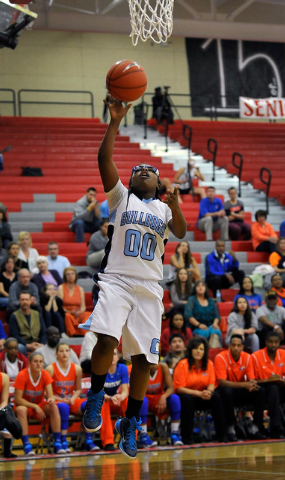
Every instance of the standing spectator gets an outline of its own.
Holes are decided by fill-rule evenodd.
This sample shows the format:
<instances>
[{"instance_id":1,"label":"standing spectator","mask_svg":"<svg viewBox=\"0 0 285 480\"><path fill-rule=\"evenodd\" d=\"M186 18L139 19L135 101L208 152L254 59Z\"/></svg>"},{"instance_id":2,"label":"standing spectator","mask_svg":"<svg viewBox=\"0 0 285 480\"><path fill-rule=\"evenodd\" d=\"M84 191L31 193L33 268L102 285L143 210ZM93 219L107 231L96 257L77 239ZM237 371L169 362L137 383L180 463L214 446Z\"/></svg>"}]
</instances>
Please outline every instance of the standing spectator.
<instances>
[{"instance_id":1,"label":"standing spectator","mask_svg":"<svg viewBox=\"0 0 285 480\"><path fill-rule=\"evenodd\" d=\"M176 186L177 183L179 186L179 194L187 194L192 193L200 196L200 199L206 198L205 188L199 187L193 187L193 178L197 178L202 181L206 180L205 179L199 168L195 166L195 161L190 158L187 163L187 165L185 168L183 167L177 171L174 177L173 182Z\"/></svg>"},{"instance_id":2,"label":"standing spectator","mask_svg":"<svg viewBox=\"0 0 285 480\"><path fill-rule=\"evenodd\" d=\"M169 339L173 333L177 333L181 334L184 340L186 346L189 340L193 336L190 328L186 326L186 323L183 316L183 309L173 309L169 322L169 327L164 328L161 335L161 340L160 344L161 352L162 356L164 356L168 353L169 349Z\"/></svg>"},{"instance_id":3,"label":"standing spectator","mask_svg":"<svg viewBox=\"0 0 285 480\"><path fill-rule=\"evenodd\" d=\"M10 287L13 283L17 281L17 277L15 271L14 273L15 264L14 260L12 256L8 256L3 265L4 265L4 270L0 274L0 303L6 305L8 304Z\"/></svg>"},{"instance_id":4,"label":"standing spectator","mask_svg":"<svg viewBox=\"0 0 285 480\"><path fill-rule=\"evenodd\" d=\"M272 252L269 257L269 261L270 265L274 268L275 272L280 274L282 278L283 285L285 288L285 237L281 236L278 240L276 246L276 252Z\"/></svg>"},{"instance_id":5,"label":"standing spectator","mask_svg":"<svg viewBox=\"0 0 285 480\"><path fill-rule=\"evenodd\" d=\"M208 187L206 193L207 193L207 197L201 200L199 207L199 215L197 225L198 229L206 233L206 241L213 241L213 231L221 230L220 237L223 240L228 240L228 222L229 224L228 218L225 214L223 203L219 198L215 197L215 187Z\"/></svg>"},{"instance_id":6,"label":"standing spectator","mask_svg":"<svg viewBox=\"0 0 285 480\"><path fill-rule=\"evenodd\" d=\"M176 307L186 305L188 298L191 294L192 290L192 284L190 276L188 274L187 269L183 268L179 268L177 271L176 277L174 281L171 285L169 290L169 294L172 302L172 306Z\"/></svg>"},{"instance_id":7,"label":"standing spectator","mask_svg":"<svg viewBox=\"0 0 285 480\"><path fill-rule=\"evenodd\" d=\"M85 373L91 374L91 361L92 353L93 349L97 342L97 337L94 332L90 331L88 331L85 335L82 343L80 353L80 357L79 357L82 370Z\"/></svg>"},{"instance_id":8,"label":"standing spectator","mask_svg":"<svg viewBox=\"0 0 285 480\"><path fill-rule=\"evenodd\" d=\"M78 328L79 324L85 323L91 314L92 312L86 312L85 295L83 288L77 285L76 286L77 278L77 274L74 267L68 267L64 270L63 277L63 284L58 287L57 295L63 300L63 307L65 314L65 327L67 335L71 337L74 336L85 336L86 330Z\"/></svg>"},{"instance_id":9,"label":"standing spectator","mask_svg":"<svg viewBox=\"0 0 285 480\"><path fill-rule=\"evenodd\" d=\"M252 224L251 230L252 240L253 247L255 251L260 252L267 252L271 253L277 251L277 244L278 238L271 224L270 224L265 221L267 217L267 212L263 210L258 210L255 215L256 222Z\"/></svg>"},{"instance_id":10,"label":"standing spectator","mask_svg":"<svg viewBox=\"0 0 285 480\"><path fill-rule=\"evenodd\" d=\"M28 361L26 357L18 351L18 339L11 337L5 340L4 349L0 354L0 371L7 374L12 382L14 381L20 371L28 366Z\"/></svg>"},{"instance_id":11,"label":"standing spectator","mask_svg":"<svg viewBox=\"0 0 285 480\"><path fill-rule=\"evenodd\" d=\"M8 375L4 373L0 373L0 430L2 433L4 439L3 444L3 452L4 458L13 458L18 457L12 453L11 454L12 435L17 439L21 438L22 432L22 428L20 422L16 418L13 411L12 407L8 404L9 400L9 379ZM3 432L4 429L8 430L8 432Z\"/></svg>"},{"instance_id":12,"label":"standing spectator","mask_svg":"<svg viewBox=\"0 0 285 480\"><path fill-rule=\"evenodd\" d=\"M206 256L205 261L206 283L212 291L215 298L217 290L228 289L237 282L242 286L243 279L245 275L243 270L239 270L239 263L233 250L228 253L225 252L225 242L221 240L216 240L216 249L211 253Z\"/></svg>"},{"instance_id":13,"label":"standing spectator","mask_svg":"<svg viewBox=\"0 0 285 480\"><path fill-rule=\"evenodd\" d=\"M171 108L171 106L167 98L167 91L168 87L166 88L164 93L162 93L162 91L161 87L156 87L155 90L155 94L152 98L152 108L153 106L152 118L156 119L158 123L163 123L165 120L168 124L172 124L174 123L173 118L174 117L173 112Z\"/></svg>"},{"instance_id":14,"label":"standing spectator","mask_svg":"<svg viewBox=\"0 0 285 480\"><path fill-rule=\"evenodd\" d=\"M38 251L34 248L32 248L32 241L30 233L25 231L23 231L19 233L18 238L18 243L20 247L18 258L28 263L28 269L32 272L35 268L36 270L37 266L36 262L39 255Z\"/></svg>"},{"instance_id":15,"label":"standing spectator","mask_svg":"<svg viewBox=\"0 0 285 480\"><path fill-rule=\"evenodd\" d=\"M60 341L60 333L58 328L52 326L46 329L46 335L47 343L35 350L42 355L44 359L44 368L52 363L56 362L56 348ZM70 360L77 365L80 365L79 359L72 348L70 351Z\"/></svg>"},{"instance_id":16,"label":"standing spectator","mask_svg":"<svg viewBox=\"0 0 285 480\"><path fill-rule=\"evenodd\" d=\"M7 252L10 257L11 255L14 260L15 265L14 270L15 273L22 269L28 269L28 262L23 260L18 257L20 249L20 247L18 243L14 242L10 242L7 247ZM4 264L2 264L1 268L2 273L4 269Z\"/></svg>"},{"instance_id":17,"label":"standing spectator","mask_svg":"<svg viewBox=\"0 0 285 480\"><path fill-rule=\"evenodd\" d=\"M60 255L59 254L59 248L57 243L55 242L49 242L48 247L47 245L48 254L47 258L48 262L48 269L55 270L56 270L62 279L63 276L63 272L66 267L70 266L70 263L67 257Z\"/></svg>"},{"instance_id":18,"label":"standing spectator","mask_svg":"<svg viewBox=\"0 0 285 480\"><path fill-rule=\"evenodd\" d=\"M230 199L224 203L224 207L226 215L229 221L229 236L231 240L241 240L239 239L248 240L251 238L251 225L244 222L245 213L243 203L237 199L237 191L235 187L231 187L228 192Z\"/></svg>"},{"instance_id":19,"label":"standing spectator","mask_svg":"<svg viewBox=\"0 0 285 480\"><path fill-rule=\"evenodd\" d=\"M59 329L61 336L64 336L65 332L64 316L63 305L62 299L57 296L57 292L53 284L47 283L42 290L40 297L40 302L42 310L44 321L47 328L53 325Z\"/></svg>"},{"instance_id":20,"label":"standing spectator","mask_svg":"<svg viewBox=\"0 0 285 480\"><path fill-rule=\"evenodd\" d=\"M255 312L262 304L262 299L260 295L260 294L254 292L254 288L253 283L250 277L249 276L245 276L243 280L242 285L238 294L235 296L233 301L235 302L239 297L243 297L247 300L252 311Z\"/></svg>"},{"instance_id":21,"label":"standing spectator","mask_svg":"<svg viewBox=\"0 0 285 480\"><path fill-rule=\"evenodd\" d=\"M180 397L181 403L181 434L183 443L187 445L192 443L192 436L195 410L207 410L211 409L214 421L217 439L220 443L226 441L226 427L221 398L219 394L215 390L215 383L216 381L213 363L208 358L208 344L205 338L198 336L191 339L187 345L186 358L181 360L175 367L173 375L173 383L175 391Z\"/></svg>"},{"instance_id":22,"label":"standing spectator","mask_svg":"<svg viewBox=\"0 0 285 480\"><path fill-rule=\"evenodd\" d=\"M180 268L186 268L192 282L198 281L201 277L198 265L196 261L191 252L189 244L187 241L182 241L176 246L175 253L171 256L170 260L170 264L168 280L167 285L171 284L174 280L176 276L177 270Z\"/></svg>"},{"instance_id":23,"label":"standing spectator","mask_svg":"<svg viewBox=\"0 0 285 480\"><path fill-rule=\"evenodd\" d=\"M108 240L108 228L109 220L102 220L100 227L100 230L92 234L89 244L89 249L87 253L87 257L86 259L87 265L93 268L98 269L104 256L105 252L105 248L107 244Z\"/></svg>"},{"instance_id":24,"label":"standing spectator","mask_svg":"<svg viewBox=\"0 0 285 480\"><path fill-rule=\"evenodd\" d=\"M69 227L75 234L75 238L77 243L84 243L84 232L92 233L99 230L101 219L100 207L99 203L96 199L97 190L91 186L87 191L85 195L76 202L73 215Z\"/></svg>"},{"instance_id":25,"label":"standing spectator","mask_svg":"<svg viewBox=\"0 0 285 480\"><path fill-rule=\"evenodd\" d=\"M10 242L14 239L13 238L11 231L11 228L7 220L6 213L1 210L0 211L0 239L2 240L2 244L3 248L6 248L9 243Z\"/></svg>"},{"instance_id":26,"label":"standing spectator","mask_svg":"<svg viewBox=\"0 0 285 480\"><path fill-rule=\"evenodd\" d=\"M58 286L62 284L62 279L57 271L58 270L48 270L48 261L47 257L43 256L39 256L36 263L39 270L39 273L33 275L32 281L37 287L40 293L47 283L53 284L56 291L58 288Z\"/></svg>"},{"instance_id":27,"label":"standing spectator","mask_svg":"<svg viewBox=\"0 0 285 480\"><path fill-rule=\"evenodd\" d=\"M272 285L271 290L275 291L277 295L278 299L277 305L284 307L285 307L285 288L282 287L282 279L280 275L281 274L276 273L271 277L271 281Z\"/></svg>"},{"instance_id":28,"label":"standing spectator","mask_svg":"<svg viewBox=\"0 0 285 480\"><path fill-rule=\"evenodd\" d=\"M225 344L228 346L230 343L231 336L234 334L238 334L242 336L245 348L250 348L252 352L259 350L260 346L259 339L256 333L258 326L256 315L252 312L248 303L246 299L242 297L238 297L235 302L232 311L228 317L227 321L228 327L227 334L225 340Z\"/></svg>"},{"instance_id":29,"label":"standing spectator","mask_svg":"<svg viewBox=\"0 0 285 480\"><path fill-rule=\"evenodd\" d=\"M24 292L28 292L31 296L31 308L39 311L41 310L40 306L40 302L38 289L36 285L30 281L30 274L29 270L23 269L18 271L18 280L11 285L9 292L9 299L6 310L6 319L8 320L12 312L13 312L19 308L19 298L20 294Z\"/></svg>"},{"instance_id":30,"label":"standing spectator","mask_svg":"<svg viewBox=\"0 0 285 480\"><path fill-rule=\"evenodd\" d=\"M285 308L277 305L278 298L275 290L271 290L267 292L265 301L266 303L256 310L256 314L258 322L258 334L260 341L261 347L263 347L265 342L265 338L268 332L273 330L277 332L281 342L284 338L285 326Z\"/></svg>"}]
</instances>

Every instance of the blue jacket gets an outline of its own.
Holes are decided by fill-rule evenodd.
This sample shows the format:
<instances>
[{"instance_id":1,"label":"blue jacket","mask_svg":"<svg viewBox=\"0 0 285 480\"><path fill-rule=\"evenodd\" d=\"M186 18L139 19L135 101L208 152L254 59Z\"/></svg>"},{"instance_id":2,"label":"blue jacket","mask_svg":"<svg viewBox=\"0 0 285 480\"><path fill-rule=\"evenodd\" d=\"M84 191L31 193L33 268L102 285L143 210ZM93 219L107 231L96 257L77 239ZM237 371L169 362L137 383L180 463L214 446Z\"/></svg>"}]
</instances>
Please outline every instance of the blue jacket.
<instances>
[{"instance_id":1,"label":"blue jacket","mask_svg":"<svg viewBox=\"0 0 285 480\"><path fill-rule=\"evenodd\" d=\"M212 203L211 200L206 197L200 201L199 208L199 215L198 220L199 220L204 217L207 213L212 213L217 212L221 210L224 210L223 204L221 199L215 197ZM217 220L218 217L214 216L213 221Z\"/></svg>"},{"instance_id":2,"label":"blue jacket","mask_svg":"<svg viewBox=\"0 0 285 480\"><path fill-rule=\"evenodd\" d=\"M206 256L205 263L205 267L206 277L210 275L223 275L226 273L230 273L234 269L238 269L239 265L238 261L233 259L233 257L227 253L224 254L224 263L221 262L219 257L214 249L214 251Z\"/></svg>"}]
</instances>

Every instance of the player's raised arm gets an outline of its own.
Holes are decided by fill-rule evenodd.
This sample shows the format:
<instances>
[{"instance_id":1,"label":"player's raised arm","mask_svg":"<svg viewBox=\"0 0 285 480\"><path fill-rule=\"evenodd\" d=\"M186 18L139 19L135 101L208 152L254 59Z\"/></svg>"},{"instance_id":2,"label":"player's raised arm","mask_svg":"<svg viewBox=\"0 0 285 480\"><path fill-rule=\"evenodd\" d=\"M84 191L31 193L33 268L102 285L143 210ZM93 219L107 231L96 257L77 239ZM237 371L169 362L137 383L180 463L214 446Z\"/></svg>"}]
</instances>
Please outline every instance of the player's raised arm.
<instances>
[{"instance_id":1,"label":"player's raised arm","mask_svg":"<svg viewBox=\"0 0 285 480\"><path fill-rule=\"evenodd\" d=\"M128 111L131 106L131 103L124 108L123 104L115 100L110 95L107 102L104 100L110 111L111 119L104 137L98 152L98 164L101 177L105 192L112 190L118 181L119 177L116 166L112 159L116 135L121 121Z\"/></svg>"}]
</instances>

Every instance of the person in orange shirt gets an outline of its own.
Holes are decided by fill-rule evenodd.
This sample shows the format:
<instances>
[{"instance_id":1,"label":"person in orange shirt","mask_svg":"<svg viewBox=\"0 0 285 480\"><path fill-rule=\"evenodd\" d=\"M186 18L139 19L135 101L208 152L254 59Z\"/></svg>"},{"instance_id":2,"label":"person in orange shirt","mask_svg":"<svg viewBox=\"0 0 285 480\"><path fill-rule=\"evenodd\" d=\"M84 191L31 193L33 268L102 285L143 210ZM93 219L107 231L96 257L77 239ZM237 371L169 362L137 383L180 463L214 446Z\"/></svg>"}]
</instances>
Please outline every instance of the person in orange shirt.
<instances>
[{"instance_id":1,"label":"person in orange shirt","mask_svg":"<svg viewBox=\"0 0 285 480\"><path fill-rule=\"evenodd\" d=\"M50 423L54 438L54 453L59 454L66 453L61 444L60 421L59 411L54 398L52 388L53 380L48 372L43 370L44 360L42 355L34 351L29 358L29 367L22 370L17 376L15 382L15 408L17 417L21 424L23 433L22 438L24 449L24 453L29 456L34 455L28 436L28 418L36 418L39 422L43 422L48 416L50 419Z\"/></svg>"},{"instance_id":2,"label":"person in orange shirt","mask_svg":"<svg viewBox=\"0 0 285 480\"><path fill-rule=\"evenodd\" d=\"M279 273L275 273L271 278L271 283L272 285L270 289L276 292L278 298L277 301L277 305L283 307L285 307L285 289L282 285L283 282L282 279L281 275Z\"/></svg>"},{"instance_id":3,"label":"person in orange shirt","mask_svg":"<svg viewBox=\"0 0 285 480\"><path fill-rule=\"evenodd\" d=\"M194 417L195 410L212 410L213 417L217 436L217 440L222 442L227 441L226 432L226 426L221 397L215 390L215 384L216 380L213 363L208 358L208 344L206 339L199 336L195 336L188 342L185 358L179 361L174 370L173 377L173 385L176 393L180 396L181 404L181 433L183 444L192 444L191 438L193 429Z\"/></svg>"},{"instance_id":4,"label":"person in orange shirt","mask_svg":"<svg viewBox=\"0 0 285 480\"><path fill-rule=\"evenodd\" d=\"M271 253L269 257L269 261L270 265L274 268L275 272L280 274L282 278L283 285L285 288L285 237L281 236L278 241L276 245L277 249L276 248L276 252Z\"/></svg>"},{"instance_id":5,"label":"person in orange shirt","mask_svg":"<svg viewBox=\"0 0 285 480\"><path fill-rule=\"evenodd\" d=\"M237 441L235 429L236 419L234 412L234 407L239 407L253 404L254 408L254 422L250 434L250 438L257 440L262 440L266 438L260 431L263 426L263 411L265 408L265 391L256 383L251 356L247 353L243 352L244 344L242 336L238 334L233 334L230 339L229 349L222 352L217 355L214 362L216 377L216 382L217 390L221 396L224 404L224 410L226 419L228 440Z\"/></svg>"},{"instance_id":6,"label":"person in orange shirt","mask_svg":"<svg viewBox=\"0 0 285 480\"><path fill-rule=\"evenodd\" d=\"M281 420L280 405L285 402L285 351L279 348L280 344L280 339L278 333L273 330L267 334L265 342L266 347L252 354L253 365L255 374L257 381L265 390L265 395L270 421L270 437L275 439L284 438L284 431L281 425Z\"/></svg>"},{"instance_id":7,"label":"person in orange shirt","mask_svg":"<svg viewBox=\"0 0 285 480\"><path fill-rule=\"evenodd\" d=\"M264 210L258 210L255 215L256 222L252 224L251 230L252 240L253 247L255 251L262 252L267 252L271 253L277 251L277 244L278 238L271 224L270 224L265 221L267 217L267 212Z\"/></svg>"}]
</instances>

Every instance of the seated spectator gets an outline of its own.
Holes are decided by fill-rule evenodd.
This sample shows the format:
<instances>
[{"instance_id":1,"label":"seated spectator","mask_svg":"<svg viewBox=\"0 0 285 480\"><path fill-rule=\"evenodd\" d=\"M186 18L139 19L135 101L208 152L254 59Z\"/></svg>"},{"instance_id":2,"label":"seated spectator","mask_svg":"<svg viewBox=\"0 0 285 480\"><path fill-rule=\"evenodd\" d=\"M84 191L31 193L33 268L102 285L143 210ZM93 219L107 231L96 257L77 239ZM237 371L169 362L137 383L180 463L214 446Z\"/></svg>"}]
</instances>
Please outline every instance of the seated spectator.
<instances>
[{"instance_id":1,"label":"seated spectator","mask_svg":"<svg viewBox=\"0 0 285 480\"><path fill-rule=\"evenodd\" d=\"M243 352L243 336L236 334L230 336L229 345L229 349L218 354L215 358L214 364L217 384L218 386L217 391L222 398L227 427L227 435L229 441L237 441L235 428L237 421L234 409L236 407L245 407L249 405L253 405L254 415L253 425L250 427L249 438L256 440L263 440L267 437L262 433L263 427L263 412L265 409L265 394L264 390L260 388L256 381L252 361L252 357L247 353Z\"/></svg>"},{"instance_id":2,"label":"seated spectator","mask_svg":"<svg viewBox=\"0 0 285 480\"><path fill-rule=\"evenodd\" d=\"M188 300L184 310L184 316L194 328L193 331L194 336L197 335L202 336L208 339L213 335L218 335L221 346L222 344L222 335L219 327L220 317L215 301L209 297L209 294L207 286L204 282L200 280L194 285L193 294Z\"/></svg>"},{"instance_id":3,"label":"seated spectator","mask_svg":"<svg viewBox=\"0 0 285 480\"><path fill-rule=\"evenodd\" d=\"M42 355L44 359L44 368L52 363L56 362L56 348L60 341L60 333L58 328L52 326L46 329L46 344L38 348L36 351ZM79 359L72 348L70 351L70 361L76 364L76 365L80 365Z\"/></svg>"},{"instance_id":4,"label":"seated spectator","mask_svg":"<svg viewBox=\"0 0 285 480\"><path fill-rule=\"evenodd\" d=\"M198 265L196 261L191 252L189 244L187 241L182 241L176 246L175 253L171 256L170 260L170 264L168 280L168 286L175 280L176 274L178 269L182 268L186 268L192 282L198 281L201 277Z\"/></svg>"},{"instance_id":5,"label":"seated spectator","mask_svg":"<svg viewBox=\"0 0 285 480\"><path fill-rule=\"evenodd\" d=\"M74 267L68 267L64 270L63 279L63 284L58 287L57 295L63 300L63 307L65 314L65 327L67 335L71 337L74 336L84 336L86 332L84 329L78 328L79 324L86 322L92 312L86 312L85 295L83 288L77 285L76 286L77 278L77 274Z\"/></svg>"},{"instance_id":6,"label":"seated spectator","mask_svg":"<svg viewBox=\"0 0 285 480\"><path fill-rule=\"evenodd\" d=\"M35 417L41 424L46 418L50 418L50 424L54 439L54 454L61 454L65 453L61 443L61 436L60 427L61 423L58 408L55 401L52 389L52 385L53 381L49 373L43 370L43 358L41 354L34 352L29 356L29 368L26 368L19 373L15 381L15 398L16 414L22 426L22 439L25 455L30 456L35 454L29 441L28 432L28 420Z\"/></svg>"},{"instance_id":7,"label":"seated spectator","mask_svg":"<svg viewBox=\"0 0 285 480\"><path fill-rule=\"evenodd\" d=\"M199 210L199 215L197 225L198 229L206 233L206 241L213 241L213 231L220 230L220 238L223 240L228 240L228 222L229 224L228 218L225 214L223 203L219 198L215 197L215 187L208 187L206 193L208 196L200 201Z\"/></svg>"},{"instance_id":8,"label":"seated spectator","mask_svg":"<svg viewBox=\"0 0 285 480\"><path fill-rule=\"evenodd\" d=\"M9 323L9 329L10 335L18 340L19 346L18 346L20 353L27 355L28 352L32 352L43 345L46 341L46 328L41 314L37 311L31 309L32 298L29 292L22 292L19 297L19 302L20 308L12 313Z\"/></svg>"},{"instance_id":9,"label":"seated spectator","mask_svg":"<svg viewBox=\"0 0 285 480\"><path fill-rule=\"evenodd\" d=\"M30 293L31 299L31 309L41 311L39 295L38 289L36 285L30 281L30 273L27 269L23 269L18 271L18 277L17 275L18 280L11 285L9 292L9 298L6 310L6 320L8 321L10 317L11 313L12 313L19 308L19 297L21 293L26 292Z\"/></svg>"},{"instance_id":10,"label":"seated spectator","mask_svg":"<svg viewBox=\"0 0 285 480\"><path fill-rule=\"evenodd\" d=\"M0 430L2 434L3 438L3 454L4 458L15 458L18 456L11 452L12 440L12 435L17 439L21 438L22 432L22 428L20 422L16 418L11 406L9 404L9 386L10 384L8 375L4 373L0 373Z\"/></svg>"},{"instance_id":11,"label":"seated spectator","mask_svg":"<svg viewBox=\"0 0 285 480\"><path fill-rule=\"evenodd\" d=\"M186 326L186 323L183 316L183 310L174 308L172 311L169 322L169 327L164 328L162 332L160 341L161 355L164 356L169 352L169 339L173 333L177 333L181 334L184 340L186 346L189 340L193 336L190 328Z\"/></svg>"},{"instance_id":12,"label":"seated spectator","mask_svg":"<svg viewBox=\"0 0 285 480\"><path fill-rule=\"evenodd\" d=\"M28 366L28 361L26 357L18 351L18 342L16 338L10 337L5 341L4 350L0 354L0 371L7 374L9 377L13 382L20 371Z\"/></svg>"},{"instance_id":13,"label":"seated spectator","mask_svg":"<svg viewBox=\"0 0 285 480\"><path fill-rule=\"evenodd\" d=\"M228 326L227 334L225 340L225 344L228 346L230 343L231 336L234 334L238 334L242 336L245 348L250 348L252 352L259 350L260 346L259 339L256 333L258 326L256 315L251 311L248 301L243 297L238 297L235 302L232 310L227 320Z\"/></svg>"},{"instance_id":14,"label":"seated spectator","mask_svg":"<svg viewBox=\"0 0 285 480\"><path fill-rule=\"evenodd\" d=\"M48 254L47 258L48 262L48 269L51 270L56 270L62 279L63 275L63 272L66 267L70 266L70 263L67 257L60 255L59 254L59 248L57 243L55 242L49 242L48 247L47 245Z\"/></svg>"},{"instance_id":15,"label":"seated spectator","mask_svg":"<svg viewBox=\"0 0 285 480\"><path fill-rule=\"evenodd\" d=\"M7 252L9 257L10 255L14 260L14 264L15 264L14 268L14 272L17 273L19 270L24 269L28 269L28 262L22 260L18 257L20 249L18 243L14 242L10 242L7 247ZM3 264L2 262L1 268L1 272L3 272L5 268L4 262Z\"/></svg>"},{"instance_id":16,"label":"seated spectator","mask_svg":"<svg viewBox=\"0 0 285 480\"><path fill-rule=\"evenodd\" d=\"M36 263L39 270L39 273L33 275L32 281L37 287L40 293L47 283L54 285L55 290L57 290L58 286L62 284L62 279L57 271L58 270L48 270L48 261L47 257L43 256L38 256Z\"/></svg>"},{"instance_id":17,"label":"seated spectator","mask_svg":"<svg viewBox=\"0 0 285 480\"><path fill-rule=\"evenodd\" d=\"M252 311L255 312L262 304L262 299L260 295L260 294L254 292L254 288L253 283L250 277L249 276L245 276L242 283L242 287L240 289L239 293L235 296L233 301L236 302L237 298L242 297L246 298Z\"/></svg>"},{"instance_id":18,"label":"seated spectator","mask_svg":"<svg viewBox=\"0 0 285 480\"><path fill-rule=\"evenodd\" d=\"M181 268L177 270L176 277L174 281L171 285L169 291L170 297L172 302L172 306L176 307L185 305L189 296L191 295L192 289L192 284L190 276L189 276L186 268Z\"/></svg>"},{"instance_id":19,"label":"seated spectator","mask_svg":"<svg viewBox=\"0 0 285 480\"><path fill-rule=\"evenodd\" d=\"M95 333L91 331L87 331L87 332L84 337L81 347L80 356L79 358L82 370L85 373L91 374L91 363L92 353L93 349L97 342L97 337Z\"/></svg>"},{"instance_id":20,"label":"seated spectator","mask_svg":"<svg viewBox=\"0 0 285 480\"><path fill-rule=\"evenodd\" d=\"M285 288L282 287L282 279L280 275L281 274L275 273L271 278L271 283L272 285L270 289L276 292L278 298L277 305L280 306L285 307Z\"/></svg>"},{"instance_id":21,"label":"seated spectator","mask_svg":"<svg viewBox=\"0 0 285 480\"><path fill-rule=\"evenodd\" d=\"M42 290L40 297L40 303L44 320L46 327L54 326L58 328L61 336L64 336L65 332L64 316L63 305L62 299L58 297L54 285L47 283Z\"/></svg>"},{"instance_id":22,"label":"seated spectator","mask_svg":"<svg viewBox=\"0 0 285 480\"><path fill-rule=\"evenodd\" d=\"M181 404L181 432L182 440L185 445L192 443L192 439L195 410L211 410L213 417L215 426L217 441L222 442L226 441L226 427L222 403L219 393L215 391L215 383L216 381L213 363L208 358L208 344L205 338L198 336L191 339L187 346L185 359L180 360L174 369L173 378L173 385L176 393L180 396Z\"/></svg>"},{"instance_id":23,"label":"seated spectator","mask_svg":"<svg viewBox=\"0 0 285 480\"><path fill-rule=\"evenodd\" d=\"M0 274L0 304L4 305L8 305L10 287L13 283L17 281L17 277L15 272L14 271L15 265L14 260L12 256L9 256L5 261L3 265L4 265L4 270Z\"/></svg>"},{"instance_id":24,"label":"seated spectator","mask_svg":"<svg viewBox=\"0 0 285 480\"><path fill-rule=\"evenodd\" d=\"M265 390L265 399L268 410L268 414L270 418L270 438L276 439L283 438L284 430L282 426L281 411L280 407L285 401L284 376L285 378L285 351L279 348L280 346L280 338L277 331L274 330L267 333L265 341L266 347L252 354L252 359L255 376L259 385Z\"/></svg>"},{"instance_id":25,"label":"seated spectator","mask_svg":"<svg viewBox=\"0 0 285 480\"><path fill-rule=\"evenodd\" d=\"M138 440L139 444L139 448L148 448L157 446L157 441L151 440L147 433L147 418L148 412L153 412L159 420L164 420L169 414L171 418L171 422L170 426L171 430L171 444L174 446L179 446L183 445L179 430L180 423L181 405L179 396L174 393L172 378L167 365L164 363L159 363L156 365L150 365L150 377L146 393L140 413L142 430L140 432Z\"/></svg>"},{"instance_id":26,"label":"seated spectator","mask_svg":"<svg viewBox=\"0 0 285 480\"><path fill-rule=\"evenodd\" d=\"M45 370L49 373L53 380L52 389L59 411L61 419L61 440L62 446L66 453L70 453L71 451L67 439L67 435L69 420L69 415L83 416L86 404L86 400L82 398L79 398L81 393L81 384L82 372L81 367L75 364L70 361L70 348L68 344L61 343L56 346L56 355L57 361L48 366ZM85 432L85 450L90 451L98 450L100 448L93 443L93 433Z\"/></svg>"},{"instance_id":27,"label":"seated spectator","mask_svg":"<svg viewBox=\"0 0 285 480\"><path fill-rule=\"evenodd\" d=\"M183 167L177 171L174 177L173 182L174 185L179 185L179 194L187 194L192 193L195 195L199 195L201 199L206 198L205 188L199 187L193 187L193 178L197 178L202 181L206 180L203 175L200 171L199 167L195 166L195 162L193 158L190 158L187 163L187 165L185 168Z\"/></svg>"},{"instance_id":28,"label":"seated spectator","mask_svg":"<svg viewBox=\"0 0 285 480\"><path fill-rule=\"evenodd\" d=\"M271 224L270 224L265 221L267 217L267 212L263 210L258 210L255 215L256 222L252 224L251 230L252 240L253 247L255 251L260 252L267 252L271 253L277 251L277 244L278 238Z\"/></svg>"},{"instance_id":29,"label":"seated spectator","mask_svg":"<svg viewBox=\"0 0 285 480\"><path fill-rule=\"evenodd\" d=\"M175 367L179 360L181 360L185 355L185 350L186 350L183 336L179 333L174 333L170 336L169 341L169 351L167 355L163 358L162 363L166 363L170 369L170 373L173 374L173 371Z\"/></svg>"},{"instance_id":30,"label":"seated spectator","mask_svg":"<svg viewBox=\"0 0 285 480\"><path fill-rule=\"evenodd\" d=\"M152 98L152 107L153 109L152 114L152 118L156 119L158 123L162 123L167 122L168 124L172 124L174 123L173 118L174 117L172 109L170 104L167 98L167 92L166 90L163 94L161 87L156 87L155 90L155 94Z\"/></svg>"},{"instance_id":31,"label":"seated spectator","mask_svg":"<svg viewBox=\"0 0 285 480\"><path fill-rule=\"evenodd\" d=\"M108 220L102 220L100 227L100 230L92 234L89 244L89 249L87 253L86 261L88 266L93 267L91 268L99 269L102 260L105 254L105 248L107 244L108 240L108 224L109 224Z\"/></svg>"},{"instance_id":32,"label":"seated spectator","mask_svg":"<svg viewBox=\"0 0 285 480\"><path fill-rule=\"evenodd\" d=\"M100 229L101 215L99 202L96 199L97 190L91 186L87 191L85 195L76 202L73 215L69 227L75 234L75 239L77 243L84 243L84 232L93 233Z\"/></svg>"},{"instance_id":33,"label":"seated spectator","mask_svg":"<svg viewBox=\"0 0 285 480\"><path fill-rule=\"evenodd\" d=\"M2 321L0 319L0 353L4 348L5 342L7 338L6 332L5 332Z\"/></svg>"},{"instance_id":34,"label":"seated spectator","mask_svg":"<svg viewBox=\"0 0 285 480\"><path fill-rule=\"evenodd\" d=\"M281 342L284 338L285 326L285 308L277 305L278 298L277 294L275 290L271 290L267 292L265 302L267 302L256 310L256 314L258 322L258 331L257 331L260 341L261 347L263 347L265 343L265 338L268 332L273 330L277 332Z\"/></svg>"},{"instance_id":35,"label":"seated spectator","mask_svg":"<svg viewBox=\"0 0 285 480\"><path fill-rule=\"evenodd\" d=\"M38 251L34 248L32 248L32 241L30 233L25 231L23 231L19 233L18 238L18 243L20 247L18 258L28 263L28 268L30 272L31 272L38 267L37 266L36 262L39 255Z\"/></svg>"},{"instance_id":36,"label":"seated spectator","mask_svg":"<svg viewBox=\"0 0 285 480\"><path fill-rule=\"evenodd\" d=\"M206 283L213 293L215 298L217 290L228 289L237 282L242 286L243 279L245 275L243 270L239 270L239 263L233 250L228 253L225 252L225 242L221 240L216 240L216 249L205 257L205 263Z\"/></svg>"},{"instance_id":37,"label":"seated spectator","mask_svg":"<svg viewBox=\"0 0 285 480\"><path fill-rule=\"evenodd\" d=\"M237 191L235 187L231 187L228 192L230 199L224 203L224 207L226 215L229 221L229 238L234 241L242 239L243 240L249 240L251 237L251 225L244 222L245 213L243 203L237 199Z\"/></svg>"},{"instance_id":38,"label":"seated spectator","mask_svg":"<svg viewBox=\"0 0 285 480\"><path fill-rule=\"evenodd\" d=\"M3 248L6 248L9 243L13 240L13 237L11 232L11 228L7 220L6 213L4 212L0 209L0 240L1 238Z\"/></svg>"},{"instance_id":39,"label":"seated spectator","mask_svg":"<svg viewBox=\"0 0 285 480\"><path fill-rule=\"evenodd\" d=\"M269 257L269 261L270 265L274 268L275 272L280 274L282 278L282 282L284 287L285 287L285 237L280 237L277 242L276 247L276 252L272 252Z\"/></svg>"}]
</instances>

